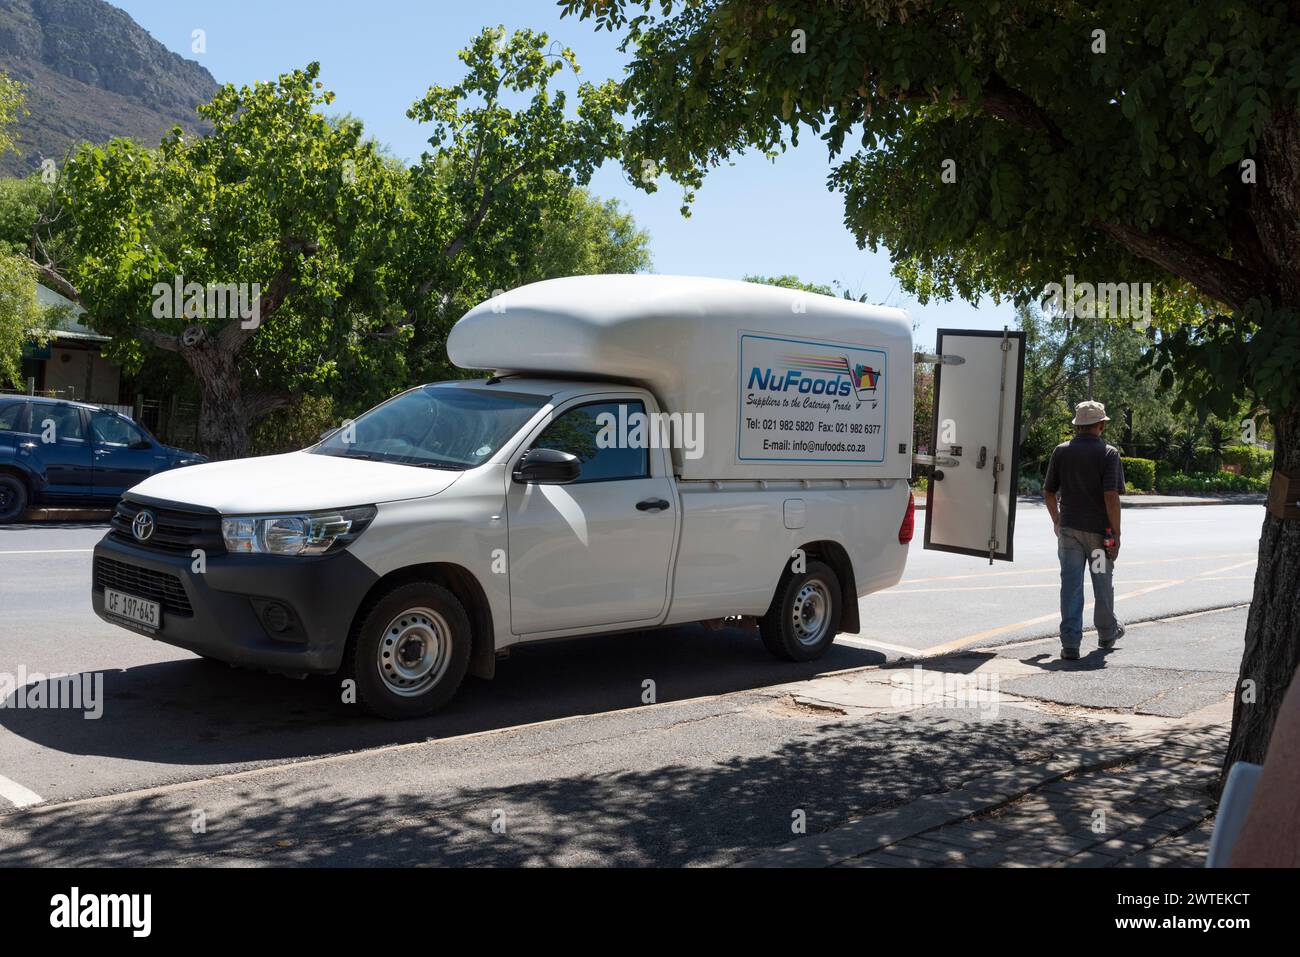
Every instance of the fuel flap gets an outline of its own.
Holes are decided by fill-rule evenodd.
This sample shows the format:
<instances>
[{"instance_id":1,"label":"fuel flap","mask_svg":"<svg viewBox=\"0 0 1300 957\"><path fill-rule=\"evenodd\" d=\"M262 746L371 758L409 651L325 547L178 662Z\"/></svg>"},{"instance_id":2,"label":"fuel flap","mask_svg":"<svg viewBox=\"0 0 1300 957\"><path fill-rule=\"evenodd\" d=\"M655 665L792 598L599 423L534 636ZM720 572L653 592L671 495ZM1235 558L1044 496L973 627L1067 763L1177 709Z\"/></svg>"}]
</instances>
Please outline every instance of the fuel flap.
<instances>
[{"instance_id":1,"label":"fuel flap","mask_svg":"<svg viewBox=\"0 0 1300 957\"><path fill-rule=\"evenodd\" d=\"M917 355L917 362L934 361L934 413L930 455L916 457L917 462L934 465L925 512L924 548L998 559L1012 562L1024 361L1024 332L940 329L937 334L937 355Z\"/></svg>"}]
</instances>

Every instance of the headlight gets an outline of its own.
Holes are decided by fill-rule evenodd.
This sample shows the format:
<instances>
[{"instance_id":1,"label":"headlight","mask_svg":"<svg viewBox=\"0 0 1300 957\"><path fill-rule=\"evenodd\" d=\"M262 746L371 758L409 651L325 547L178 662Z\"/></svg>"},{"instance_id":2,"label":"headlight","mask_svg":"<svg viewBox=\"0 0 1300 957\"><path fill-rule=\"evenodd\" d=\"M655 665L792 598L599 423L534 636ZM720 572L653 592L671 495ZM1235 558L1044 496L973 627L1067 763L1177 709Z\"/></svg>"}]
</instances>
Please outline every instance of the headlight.
<instances>
[{"instance_id":1,"label":"headlight","mask_svg":"<svg viewBox=\"0 0 1300 957\"><path fill-rule=\"evenodd\" d=\"M285 555L318 555L343 548L360 534L374 518L377 510L373 505L325 512L288 515L232 517L222 519L222 535L228 552Z\"/></svg>"}]
</instances>

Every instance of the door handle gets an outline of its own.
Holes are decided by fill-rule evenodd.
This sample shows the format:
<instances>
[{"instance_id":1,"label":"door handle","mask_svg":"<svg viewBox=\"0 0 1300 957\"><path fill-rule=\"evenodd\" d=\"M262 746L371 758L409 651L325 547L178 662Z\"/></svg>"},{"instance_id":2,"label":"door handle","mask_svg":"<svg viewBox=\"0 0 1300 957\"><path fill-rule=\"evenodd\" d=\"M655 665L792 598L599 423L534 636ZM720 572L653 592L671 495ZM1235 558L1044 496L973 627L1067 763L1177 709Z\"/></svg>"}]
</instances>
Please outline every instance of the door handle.
<instances>
[{"instance_id":1,"label":"door handle","mask_svg":"<svg viewBox=\"0 0 1300 957\"><path fill-rule=\"evenodd\" d=\"M650 498L637 503L636 508L641 511L663 510L669 508L670 504L668 501L656 498Z\"/></svg>"}]
</instances>

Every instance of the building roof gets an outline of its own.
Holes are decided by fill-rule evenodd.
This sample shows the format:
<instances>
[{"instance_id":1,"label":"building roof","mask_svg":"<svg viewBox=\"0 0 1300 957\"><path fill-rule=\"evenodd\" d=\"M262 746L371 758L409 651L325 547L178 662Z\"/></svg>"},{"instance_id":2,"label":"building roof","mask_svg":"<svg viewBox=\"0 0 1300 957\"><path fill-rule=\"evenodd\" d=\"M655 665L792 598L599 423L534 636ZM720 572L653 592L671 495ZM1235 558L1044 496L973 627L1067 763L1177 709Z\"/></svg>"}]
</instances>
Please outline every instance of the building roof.
<instances>
[{"instance_id":1,"label":"building roof","mask_svg":"<svg viewBox=\"0 0 1300 957\"><path fill-rule=\"evenodd\" d=\"M111 342L111 337L97 333L77 320L87 314L83 307L53 290L38 283L36 289L36 298L39 305L47 307L61 307L70 311L70 318L66 315L54 326L54 340L68 340L101 343Z\"/></svg>"}]
</instances>

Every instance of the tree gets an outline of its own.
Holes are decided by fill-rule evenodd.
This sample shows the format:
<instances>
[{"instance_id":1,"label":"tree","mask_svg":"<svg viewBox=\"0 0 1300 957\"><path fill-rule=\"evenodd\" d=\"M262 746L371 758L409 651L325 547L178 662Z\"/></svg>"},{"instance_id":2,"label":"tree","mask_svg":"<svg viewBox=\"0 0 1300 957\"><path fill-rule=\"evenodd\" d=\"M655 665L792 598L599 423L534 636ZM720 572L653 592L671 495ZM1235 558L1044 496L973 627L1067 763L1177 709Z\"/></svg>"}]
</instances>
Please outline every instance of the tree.
<instances>
[{"instance_id":1,"label":"tree","mask_svg":"<svg viewBox=\"0 0 1300 957\"><path fill-rule=\"evenodd\" d=\"M1300 474L1300 200L1300 4L1209 0L1194 5L1108 0L1093 3L882 0L876 3L714 0L562 0L565 11L627 33L624 49L632 51L623 87L635 116L624 163L631 170L650 164L693 192L708 170L747 148L776 153L806 130L820 136L837 163L829 182L844 195L846 221L864 247L888 246L902 287L918 296L1006 296L1029 303L1070 274L1098 283L1151 282L1154 296L1196 296L1200 319L1159 334L1150 360L1183 403L1203 414L1228 412L1243 396L1267 409L1275 431L1275 469ZM1227 761L1262 759L1273 722L1300 655L1300 522L1285 522L1265 516ZM861 137L861 146L845 157L849 139Z\"/></svg>"},{"instance_id":2,"label":"tree","mask_svg":"<svg viewBox=\"0 0 1300 957\"><path fill-rule=\"evenodd\" d=\"M43 343L48 337L50 326L57 317L53 311L40 307L36 297L36 272L23 253L26 244L21 238L29 234L43 190L37 181L0 181L0 383L20 384L22 349L29 343ZM14 145L9 131L13 123L24 110L24 87L0 72L0 156Z\"/></svg>"},{"instance_id":3,"label":"tree","mask_svg":"<svg viewBox=\"0 0 1300 957\"><path fill-rule=\"evenodd\" d=\"M548 35L525 29L508 35L501 26L484 29L460 54L467 75L454 86L434 86L408 110L408 117L430 125L429 149L411 170L406 214L400 226L405 242L394 269L407 280L399 295L403 316L381 333L392 337L410 331L410 349L415 377L426 380L453 373L445 357L445 339L451 325L472 305L545 269L546 253L537 254L550 222L571 214L572 189L588 184L595 169L608 157L622 155L622 128L616 120L625 103L615 83L580 83L572 117L564 91L552 91L551 82L564 68L580 71L575 55L568 48L553 49Z\"/></svg>"},{"instance_id":4,"label":"tree","mask_svg":"<svg viewBox=\"0 0 1300 957\"><path fill-rule=\"evenodd\" d=\"M222 458L247 454L249 424L329 374L382 303L375 300L399 194L398 181L371 144L361 143L359 125L329 123L319 110L333 99L317 80L317 63L242 89L227 84L199 112L213 127L209 134L190 140L178 127L153 151L121 139L77 152L61 172L59 190L71 254L65 262L38 253L37 265L49 285L85 307L99 330L179 354L197 378L201 394L199 440L205 451Z\"/></svg>"},{"instance_id":5,"label":"tree","mask_svg":"<svg viewBox=\"0 0 1300 957\"><path fill-rule=\"evenodd\" d=\"M25 86L20 82L14 80L4 73L0 71L0 155L14 148L14 142L11 131L14 123L27 112L25 106Z\"/></svg>"},{"instance_id":6,"label":"tree","mask_svg":"<svg viewBox=\"0 0 1300 957\"><path fill-rule=\"evenodd\" d=\"M599 200L582 187L573 187L564 203L543 209L540 240L515 285L573 275L616 274L642 272L651 269L648 231L638 228L631 214L625 211L617 200Z\"/></svg>"},{"instance_id":7,"label":"tree","mask_svg":"<svg viewBox=\"0 0 1300 957\"><path fill-rule=\"evenodd\" d=\"M743 281L826 295L834 295L834 288L829 285L804 282L791 273L779 276L745 275Z\"/></svg>"}]
</instances>

